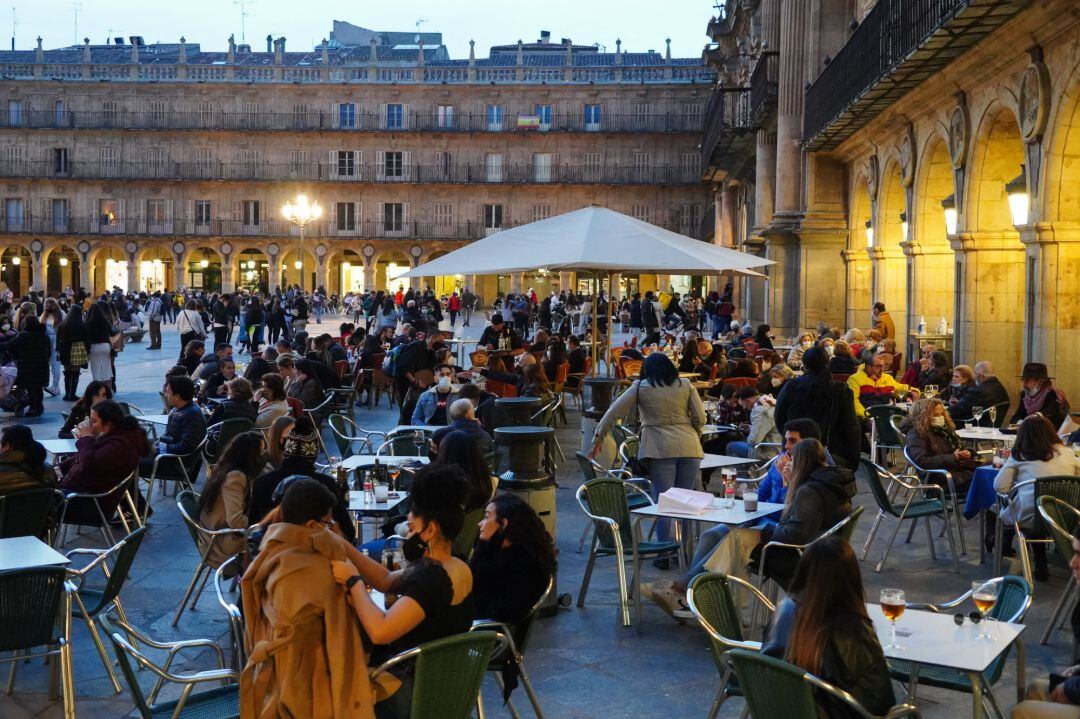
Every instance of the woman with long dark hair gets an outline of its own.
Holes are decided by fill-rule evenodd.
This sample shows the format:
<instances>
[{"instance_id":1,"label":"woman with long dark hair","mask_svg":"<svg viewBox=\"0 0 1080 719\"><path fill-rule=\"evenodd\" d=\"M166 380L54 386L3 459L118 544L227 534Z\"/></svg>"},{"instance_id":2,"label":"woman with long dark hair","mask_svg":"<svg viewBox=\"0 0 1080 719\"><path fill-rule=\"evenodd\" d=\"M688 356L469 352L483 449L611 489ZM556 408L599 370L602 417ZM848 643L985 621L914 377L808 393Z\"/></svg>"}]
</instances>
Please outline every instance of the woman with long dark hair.
<instances>
[{"instance_id":1,"label":"woman with long dark hair","mask_svg":"<svg viewBox=\"0 0 1080 719\"><path fill-rule=\"evenodd\" d=\"M252 482L261 471L265 442L260 431L248 431L235 436L224 448L207 479L199 499L200 522L209 530L229 529L246 529L249 524L247 513ZM215 544L206 559L216 566L243 549L244 537L227 537Z\"/></svg>"},{"instance_id":2,"label":"woman with long dark hair","mask_svg":"<svg viewBox=\"0 0 1080 719\"><path fill-rule=\"evenodd\" d=\"M85 323L87 340L89 347L89 364L93 380L108 381L115 387L112 369L110 340L112 333L111 311L106 303L99 300L91 305L87 315Z\"/></svg>"},{"instance_id":3,"label":"woman with long dark hair","mask_svg":"<svg viewBox=\"0 0 1080 719\"><path fill-rule=\"evenodd\" d=\"M467 488L464 506L466 512L485 506L494 494L496 481L493 477L476 440L464 431L454 430L445 435L439 442L437 463L455 465L461 469L466 480Z\"/></svg>"},{"instance_id":4,"label":"woman with long dark hair","mask_svg":"<svg viewBox=\"0 0 1080 719\"><path fill-rule=\"evenodd\" d=\"M92 407L103 400L112 399L113 394L109 383L95 380L90 382L87 386L82 397L75 402L65 423L59 431L59 438L74 438L73 430L89 419Z\"/></svg>"},{"instance_id":5,"label":"woman with long dark hair","mask_svg":"<svg viewBox=\"0 0 1080 719\"><path fill-rule=\"evenodd\" d=\"M883 715L894 705L895 699L884 654L865 606L866 600L858 562L848 542L839 537L829 537L811 544L800 560L788 596L780 604L765 639L762 651L771 656L781 657L854 696L864 708L875 715ZM829 717L853 717L847 705L835 703L824 695L818 695L822 712Z\"/></svg>"},{"instance_id":6,"label":"woman with long dark hair","mask_svg":"<svg viewBox=\"0 0 1080 719\"><path fill-rule=\"evenodd\" d=\"M514 625L520 624L543 594L557 567L557 563L553 541L536 512L523 500L515 495L503 494L492 499L487 505L476 548L470 563L474 578L473 596L479 616Z\"/></svg>"},{"instance_id":7,"label":"woman with long dark hair","mask_svg":"<svg viewBox=\"0 0 1080 719\"><path fill-rule=\"evenodd\" d=\"M38 319L44 327L50 343L50 355L49 362L52 374L52 385L44 389L52 396L59 394L59 385L62 372L58 354L57 330L64 318L64 314L55 298L49 297L44 300L43 310Z\"/></svg>"},{"instance_id":8,"label":"woman with long dark hair","mask_svg":"<svg viewBox=\"0 0 1080 719\"><path fill-rule=\"evenodd\" d=\"M15 386L26 395L26 416L33 417L40 416L43 412L43 391L49 379L50 342L43 326L35 315L29 313L22 322L22 329L17 335L10 339L0 341L0 352L14 353L17 372ZM21 416L23 405L16 410L17 416Z\"/></svg>"},{"instance_id":9,"label":"woman with long dark hair","mask_svg":"<svg viewBox=\"0 0 1080 719\"><path fill-rule=\"evenodd\" d=\"M83 320L82 307L75 303L57 329L57 348L58 358L64 368L64 382L65 388L64 401L74 401L78 399L77 390L81 370L87 366L89 359L89 349L86 330Z\"/></svg>"}]
</instances>

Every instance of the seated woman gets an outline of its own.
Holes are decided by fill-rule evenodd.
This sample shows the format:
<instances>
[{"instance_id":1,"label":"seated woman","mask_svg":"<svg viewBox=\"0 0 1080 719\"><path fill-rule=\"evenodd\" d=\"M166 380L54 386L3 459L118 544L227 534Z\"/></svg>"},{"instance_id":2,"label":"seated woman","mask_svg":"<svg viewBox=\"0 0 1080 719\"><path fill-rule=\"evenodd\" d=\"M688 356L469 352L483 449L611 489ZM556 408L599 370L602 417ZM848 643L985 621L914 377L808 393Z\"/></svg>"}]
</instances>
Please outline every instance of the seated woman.
<instances>
[{"instance_id":1,"label":"seated woman","mask_svg":"<svg viewBox=\"0 0 1080 719\"><path fill-rule=\"evenodd\" d=\"M231 419L244 419L254 423L257 417L257 411L253 401L252 383L242 377L235 377L224 384L227 397L216 405L208 420L208 426Z\"/></svg>"},{"instance_id":2,"label":"seated woman","mask_svg":"<svg viewBox=\"0 0 1080 719\"><path fill-rule=\"evenodd\" d=\"M805 351L814 345L814 337L812 333L804 333L798 337L796 345L792 348L788 354L786 364L794 370L800 370L802 366L802 356Z\"/></svg>"},{"instance_id":3,"label":"seated woman","mask_svg":"<svg viewBox=\"0 0 1080 719\"><path fill-rule=\"evenodd\" d=\"M46 462L46 452L43 446L34 440L31 428L22 424L5 427L0 436L0 496L31 489L55 488L57 484L55 472Z\"/></svg>"},{"instance_id":4,"label":"seated woman","mask_svg":"<svg viewBox=\"0 0 1080 719\"><path fill-rule=\"evenodd\" d=\"M1056 476L1073 476L1080 473L1080 463L1073 451L1064 444L1050 421L1040 415L1031 415L1021 421L1010 456L999 471L994 482L995 492L1007 494L1018 484L1043 477ZM1003 536L1003 553L1011 555L1010 547L1015 531L1012 525L1017 524L1027 530L1032 529L1035 516L1035 487L1033 483L1019 488L997 519L1007 523ZM1042 582L1049 578L1046 554L1046 544L1038 543L1033 545L1035 562L1034 577ZM986 543L989 549L993 550L994 524L991 520L987 529Z\"/></svg>"},{"instance_id":5,"label":"seated woman","mask_svg":"<svg viewBox=\"0 0 1080 719\"><path fill-rule=\"evenodd\" d=\"M145 433L135 418L124 414L119 404L113 400L103 400L92 407L89 419L75 428L76 454L70 456L60 463L61 476L60 487L64 492L101 493L110 490L137 469L140 459L151 455L151 449ZM73 523L84 522L95 525L101 520L91 502L69 502L64 519ZM104 515L109 519L121 501L122 495L99 500Z\"/></svg>"},{"instance_id":6,"label":"seated woman","mask_svg":"<svg viewBox=\"0 0 1080 719\"><path fill-rule=\"evenodd\" d=\"M940 392L945 390L950 382L952 374L951 363L945 352L936 349L928 358L920 359L921 365L915 385L921 390L928 385L938 386Z\"/></svg>"},{"instance_id":7,"label":"seated woman","mask_svg":"<svg viewBox=\"0 0 1080 719\"><path fill-rule=\"evenodd\" d=\"M271 471L281 468L284 458L284 446L286 439L296 423L296 419L290 415L284 415L275 419L266 432L267 444L265 471Z\"/></svg>"},{"instance_id":8,"label":"seated woman","mask_svg":"<svg viewBox=\"0 0 1080 719\"><path fill-rule=\"evenodd\" d=\"M276 419L285 416L289 413L289 407L287 403L283 377L274 371L262 375L262 387L254 394L257 401L257 415L254 421L254 428L264 430L269 428Z\"/></svg>"},{"instance_id":9,"label":"seated woman","mask_svg":"<svg viewBox=\"0 0 1080 719\"><path fill-rule=\"evenodd\" d=\"M474 579L473 595L478 617L503 622L512 626L522 624L531 609L544 593L558 566L553 541L536 512L517 495L504 494L492 499L487 505L476 548L470 563Z\"/></svg>"},{"instance_id":10,"label":"seated woman","mask_svg":"<svg viewBox=\"0 0 1080 719\"><path fill-rule=\"evenodd\" d=\"M83 395L72 407L68 418L58 433L59 438L70 439L74 438L73 431L75 427L84 422L89 418L91 408L100 401L107 399L111 399L113 395L110 383L98 380L93 380L87 386Z\"/></svg>"},{"instance_id":11,"label":"seated woman","mask_svg":"<svg viewBox=\"0 0 1080 719\"><path fill-rule=\"evenodd\" d=\"M554 384L557 378L559 369L564 363L568 363L568 356L566 346L557 335L548 340L544 359L542 363L545 373L549 382Z\"/></svg>"},{"instance_id":12,"label":"seated woman","mask_svg":"<svg viewBox=\"0 0 1080 719\"><path fill-rule=\"evenodd\" d=\"M542 366L538 364L534 363L526 366L523 371L521 396L526 397L538 397L542 399L545 405L553 401L555 397Z\"/></svg>"},{"instance_id":13,"label":"seated woman","mask_svg":"<svg viewBox=\"0 0 1080 719\"><path fill-rule=\"evenodd\" d=\"M914 402L907 418L901 428L905 431L905 442L910 459L922 470L940 469L950 471L957 492L964 492L969 485L977 464L971 451L962 448L961 439L957 436L954 423L945 411L944 406L940 400L923 398ZM940 474L934 473L927 475L928 480L949 489Z\"/></svg>"},{"instance_id":14,"label":"seated woman","mask_svg":"<svg viewBox=\"0 0 1080 719\"><path fill-rule=\"evenodd\" d=\"M774 398L777 398L784 384L795 376L793 371L785 363L772 364L768 369L763 368L762 374L758 379L757 386L758 392L762 395L770 395Z\"/></svg>"},{"instance_id":15,"label":"seated woman","mask_svg":"<svg viewBox=\"0 0 1080 719\"><path fill-rule=\"evenodd\" d=\"M187 375L192 375L198 367L205 352L205 343L201 340L190 340L184 348L180 363L187 371Z\"/></svg>"},{"instance_id":16,"label":"seated woman","mask_svg":"<svg viewBox=\"0 0 1080 719\"><path fill-rule=\"evenodd\" d=\"M347 548L347 561L333 561L334 578L346 588L349 600L365 633L377 647L372 653L372 664L377 665L389 657L427 642L468 631L475 616L472 573L467 564L452 555L451 548L464 522L465 481L458 468L449 466L429 466L418 472L411 485L412 508L408 518L409 533L403 545L404 558L410 563L408 569L393 571L351 547ZM402 682L398 689L375 705L378 719L405 719L410 715L413 678L405 665L390 671ZM397 595L398 599L386 610L377 606L367 590L367 585L384 593Z\"/></svg>"},{"instance_id":17,"label":"seated woman","mask_svg":"<svg viewBox=\"0 0 1080 719\"><path fill-rule=\"evenodd\" d=\"M223 449L206 481L198 501L199 519L204 527L211 530L231 529L247 529L249 522L247 512L252 483L261 470L265 442L260 431L248 431L235 436ZM218 566L244 548L245 537L238 535L219 538L205 558L212 566Z\"/></svg>"},{"instance_id":18,"label":"seated woman","mask_svg":"<svg viewBox=\"0 0 1080 719\"><path fill-rule=\"evenodd\" d=\"M970 366L961 364L954 367L952 371L951 381L948 388L942 394L942 399L948 403L947 410L954 419L965 421L972 419L971 408L974 404L970 401L980 394L977 389L974 372ZM978 405L978 400L974 403Z\"/></svg>"},{"instance_id":19,"label":"seated woman","mask_svg":"<svg viewBox=\"0 0 1080 719\"><path fill-rule=\"evenodd\" d=\"M887 663L866 608L866 598L858 562L849 543L839 537L828 537L812 544L800 559L787 597L781 601L763 642L762 652L770 656L781 658L849 693L867 710L874 715L884 715L896 703ZM820 692L816 694L821 716L846 717L853 715L846 705Z\"/></svg>"}]
</instances>

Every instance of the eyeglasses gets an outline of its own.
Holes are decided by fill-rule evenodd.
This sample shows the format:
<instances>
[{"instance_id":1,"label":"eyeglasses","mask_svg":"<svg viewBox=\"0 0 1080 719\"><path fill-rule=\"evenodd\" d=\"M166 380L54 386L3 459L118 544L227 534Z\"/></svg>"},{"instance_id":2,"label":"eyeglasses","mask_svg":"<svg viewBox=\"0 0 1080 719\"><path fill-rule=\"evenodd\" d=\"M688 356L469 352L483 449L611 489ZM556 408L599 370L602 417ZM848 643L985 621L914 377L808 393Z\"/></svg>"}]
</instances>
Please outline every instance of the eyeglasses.
<instances>
[{"instance_id":1,"label":"eyeglasses","mask_svg":"<svg viewBox=\"0 0 1080 719\"><path fill-rule=\"evenodd\" d=\"M329 520L318 520L320 524L324 525L328 529L332 529L336 524L336 520L333 519Z\"/></svg>"}]
</instances>

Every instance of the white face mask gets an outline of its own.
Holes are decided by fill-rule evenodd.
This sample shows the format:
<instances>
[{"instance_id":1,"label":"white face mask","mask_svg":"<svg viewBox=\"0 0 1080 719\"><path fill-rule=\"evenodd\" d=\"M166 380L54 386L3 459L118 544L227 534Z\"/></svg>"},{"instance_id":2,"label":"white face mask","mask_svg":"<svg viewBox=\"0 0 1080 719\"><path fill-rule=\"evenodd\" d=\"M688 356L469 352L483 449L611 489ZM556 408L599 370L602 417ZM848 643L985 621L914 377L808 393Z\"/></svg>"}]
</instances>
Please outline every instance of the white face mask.
<instances>
[{"instance_id":1,"label":"white face mask","mask_svg":"<svg viewBox=\"0 0 1080 719\"><path fill-rule=\"evenodd\" d=\"M442 390L449 389L451 385L451 378L447 376L443 375L438 378L438 388Z\"/></svg>"},{"instance_id":2,"label":"white face mask","mask_svg":"<svg viewBox=\"0 0 1080 719\"><path fill-rule=\"evenodd\" d=\"M832 345L827 345L826 344L825 349L826 354L830 357L834 356L835 350L834 346Z\"/></svg>"},{"instance_id":3,"label":"white face mask","mask_svg":"<svg viewBox=\"0 0 1080 719\"><path fill-rule=\"evenodd\" d=\"M772 379L771 377L771 385L774 387L779 387L783 384L783 380L777 377L773 377Z\"/></svg>"},{"instance_id":4,"label":"white face mask","mask_svg":"<svg viewBox=\"0 0 1080 719\"><path fill-rule=\"evenodd\" d=\"M800 343L803 350L809 349L812 345L813 343L809 341L804 341Z\"/></svg>"},{"instance_id":5,"label":"white face mask","mask_svg":"<svg viewBox=\"0 0 1080 719\"><path fill-rule=\"evenodd\" d=\"M932 425L936 427L943 427L947 424L944 416L936 416L932 418Z\"/></svg>"}]
</instances>

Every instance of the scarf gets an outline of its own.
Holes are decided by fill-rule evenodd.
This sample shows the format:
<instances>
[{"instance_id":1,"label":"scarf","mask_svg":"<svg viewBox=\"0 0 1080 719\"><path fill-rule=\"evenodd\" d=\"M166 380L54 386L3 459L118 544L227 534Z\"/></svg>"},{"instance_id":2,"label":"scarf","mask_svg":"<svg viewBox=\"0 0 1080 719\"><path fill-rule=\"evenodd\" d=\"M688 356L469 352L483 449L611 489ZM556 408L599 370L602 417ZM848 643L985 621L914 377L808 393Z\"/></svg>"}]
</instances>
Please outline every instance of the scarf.
<instances>
[{"instance_id":1,"label":"scarf","mask_svg":"<svg viewBox=\"0 0 1080 719\"><path fill-rule=\"evenodd\" d=\"M1048 381L1035 395L1031 395L1025 391L1022 396L1022 399L1026 414L1032 414L1041 410L1045 403L1050 392L1055 390L1051 383Z\"/></svg>"},{"instance_id":2,"label":"scarf","mask_svg":"<svg viewBox=\"0 0 1080 719\"><path fill-rule=\"evenodd\" d=\"M959 436L947 426L940 427L931 425L930 429L930 433L939 437L945 441L953 451L960 449L961 445Z\"/></svg>"}]
</instances>

